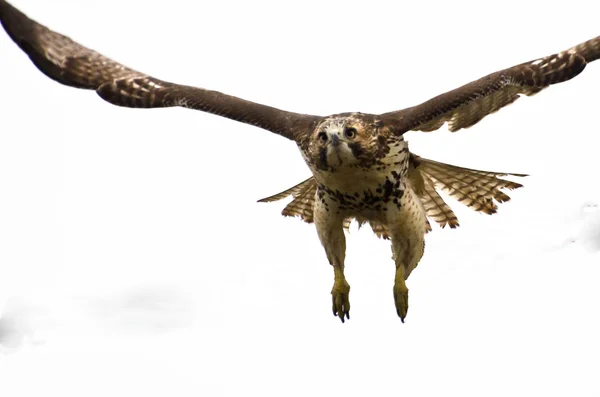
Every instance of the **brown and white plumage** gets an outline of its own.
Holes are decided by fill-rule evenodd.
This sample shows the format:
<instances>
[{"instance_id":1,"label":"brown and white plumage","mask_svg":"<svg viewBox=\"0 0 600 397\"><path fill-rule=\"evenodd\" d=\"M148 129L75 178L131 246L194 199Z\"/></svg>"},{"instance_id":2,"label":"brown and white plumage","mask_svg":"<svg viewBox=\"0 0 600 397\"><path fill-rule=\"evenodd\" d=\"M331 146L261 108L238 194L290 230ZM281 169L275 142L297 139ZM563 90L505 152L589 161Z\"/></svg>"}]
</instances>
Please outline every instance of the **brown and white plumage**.
<instances>
[{"instance_id":1,"label":"brown and white plumage","mask_svg":"<svg viewBox=\"0 0 600 397\"><path fill-rule=\"evenodd\" d=\"M275 201L291 195L294 199L283 209L283 215L299 217L315 224L329 261L334 267L335 281L332 293L333 312L343 320L349 316L349 287L344 276L345 241L343 231L353 219L370 224L377 236L391 239L396 270L394 297L398 314L404 320L408 306L408 290L403 282L417 265L423 253L425 233L431 229L427 217L442 226L458 227L458 219L439 193L443 191L475 211L494 214L498 204L510 199L503 190L522 186L500 177L524 175L480 171L441 163L420 157L410 152L403 136L407 131L433 131L447 123L451 131L471 127L488 115L515 101L522 95L533 95L552 85L566 81L580 74L587 64L600 57L600 36L557 54L523 63L494 73L410 108L380 114L344 113L325 117L288 112L217 92L163 81L120 64L30 19L5 1L0 0L0 21L9 35L43 73L59 83L78 88L95 90L101 98L115 105L136 108L150 108L179 106L204 111L265 129L296 142L312 173L312 177L285 191L260 201Z\"/></svg>"},{"instance_id":2,"label":"brown and white plumage","mask_svg":"<svg viewBox=\"0 0 600 397\"><path fill-rule=\"evenodd\" d=\"M538 93L551 85L567 81L581 73L588 63L600 58L600 36L561 52L527 62L496 72L431 99L412 108L381 114L382 119L393 121L401 134L410 130L429 132L436 130L446 123L452 132L471 127L485 117L514 102L522 95L530 96Z\"/></svg>"},{"instance_id":3,"label":"brown and white plumage","mask_svg":"<svg viewBox=\"0 0 600 397\"><path fill-rule=\"evenodd\" d=\"M523 186L521 184L499 178L503 176L515 176L522 177L527 175L519 174L481 171L454 166L426 159L412 154L408 177L417 188L416 191L426 211L427 217L433 220L443 228L447 226L454 228L459 226L458 219L452 210L443 200L437 190L443 190L455 199L475 211L491 214L497 213L497 203L502 203L510 200L509 196L503 193L501 189L512 190ZM314 194L317 188L317 182L312 177L295 186L282 192L260 200L258 202L272 202L292 196L293 200L282 210L282 215L299 217L307 223L313 223ZM387 234L379 227L375 232L379 237L388 238ZM345 227L349 226L351 220L347 220Z\"/></svg>"},{"instance_id":4,"label":"brown and white plumage","mask_svg":"<svg viewBox=\"0 0 600 397\"><path fill-rule=\"evenodd\" d=\"M32 20L4 0L0 0L0 21L11 38L28 55L39 70L58 82L72 87L95 90L104 100L119 106L139 108L147 108L180 106L207 112L259 127L298 141L321 117L283 111L272 107L248 101L218 92L166 82L127 67L72 40ZM532 95L551 85L567 81L582 72L586 65L600 57L600 36L562 52L527 62L496 72L431 99L414 107L382 114L380 118L393 124L397 134L402 134L408 131L434 131L447 122L451 131L470 127L486 116L513 102L522 95Z\"/></svg>"},{"instance_id":5,"label":"brown and white plumage","mask_svg":"<svg viewBox=\"0 0 600 397\"><path fill-rule=\"evenodd\" d=\"M310 127L318 118L314 116L304 115L285 111L248 101L218 92L166 82L127 67L83 46L67 37L52 30L30 19L7 2L2 0L0 4L0 21L11 38L31 59L37 68L49 77L62 84L78 88L95 90L101 98L115 105L134 108L152 108L180 106L207 112L259 127L292 139L296 130L300 131Z\"/></svg>"}]
</instances>

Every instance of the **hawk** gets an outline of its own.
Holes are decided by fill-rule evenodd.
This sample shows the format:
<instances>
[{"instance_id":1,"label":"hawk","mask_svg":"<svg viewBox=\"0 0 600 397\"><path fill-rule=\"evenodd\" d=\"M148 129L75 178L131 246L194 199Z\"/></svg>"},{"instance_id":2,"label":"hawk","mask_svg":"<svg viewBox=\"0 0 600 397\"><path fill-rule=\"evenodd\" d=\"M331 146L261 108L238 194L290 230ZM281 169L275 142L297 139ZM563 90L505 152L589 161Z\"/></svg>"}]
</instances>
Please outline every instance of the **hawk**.
<instances>
[{"instance_id":1,"label":"hawk","mask_svg":"<svg viewBox=\"0 0 600 397\"><path fill-rule=\"evenodd\" d=\"M409 131L434 131L446 124L451 132L470 127L488 115L514 102L523 95L531 96L554 84L569 80L583 71L587 64L600 57L600 36L558 53L501 70L412 107L377 115L357 112L321 116L293 113L213 91L163 81L120 64L32 20L4 0L0 0L0 21L12 40L27 54L38 69L53 80L72 87L95 90L101 98L115 105L134 108L183 107L199 110L255 126L285 137L296 143L312 174L310 178L280 193L259 201L268 202L293 197L282 215L298 217L309 223L314 223L328 260L333 267L332 312L343 321L350 318L349 286L344 274L346 244L344 231L352 220L369 224L377 236L390 240L396 269L393 294L397 314L404 323L408 308L408 291L406 280L424 255L424 235L431 230L429 219L444 227L456 228L459 224L456 215L438 193L441 189L474 211L490 214L497 212L497 204L511 199L503 190L519 188L523 185L501 177L526 175L468 169L423 158L410 151L403 135Z\"/></svg>"}]
</instances>

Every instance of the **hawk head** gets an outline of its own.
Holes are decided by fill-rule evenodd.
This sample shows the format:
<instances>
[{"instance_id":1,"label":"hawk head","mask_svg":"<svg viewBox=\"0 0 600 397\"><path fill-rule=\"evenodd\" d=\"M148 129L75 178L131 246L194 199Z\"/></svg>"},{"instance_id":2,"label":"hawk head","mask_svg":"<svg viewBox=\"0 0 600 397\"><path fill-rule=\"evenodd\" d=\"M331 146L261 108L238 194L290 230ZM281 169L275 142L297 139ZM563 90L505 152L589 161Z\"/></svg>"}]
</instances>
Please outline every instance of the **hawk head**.
<instances>
[{"instance_id":1,"label":"hawk head","mask_svg":"<svg viewBox=\"0 0 600 397\"><path fill-rule=\"evenodd\" d=\"M306 141L300 146L306 160L312 168L324 171L335 171L339 169L350 167L360 167L369 168L376 164L389 153L389 138L397 139L375 116L358 113L347 113L328 117L318 124Z\"/></svg>"}]
</instances>

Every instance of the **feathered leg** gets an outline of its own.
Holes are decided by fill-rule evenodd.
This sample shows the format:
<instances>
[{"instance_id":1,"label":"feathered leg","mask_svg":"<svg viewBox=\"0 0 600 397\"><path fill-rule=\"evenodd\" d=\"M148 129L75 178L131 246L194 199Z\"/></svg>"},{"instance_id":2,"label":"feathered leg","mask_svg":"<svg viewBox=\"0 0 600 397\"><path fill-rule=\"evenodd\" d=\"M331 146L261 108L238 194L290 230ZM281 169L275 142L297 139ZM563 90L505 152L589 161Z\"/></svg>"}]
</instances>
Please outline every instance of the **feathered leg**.
<instances>
[{"instance_id":1,"label":"feathered leg","mask_svg":"<svg viewBox=\"0 0 600 397\"><path fill-rule=\"evenodd\" d=\"M400 236L392 236L392 245L393 257L396 268L393 291L394 300L397 313L403 323L408 311L408 289L405 282L407 275L407 263L408 253L410 253L410 245L407 239Z\"/></svg>"},{"instance_id":2,"label":"feathered leg","mask_svg":"<svg viewBox=\"0 0 600 397\"><path fill-rule=\"evenodd\" d=\"M400 204L400 208L396 207L395 211L388 210L388 225L389 233L392 244L393 257L396 268L393 293L397 313L403 323L407 314L408 308L408 289L405 281L418 264L424 253L424 237L429 227L426 217L424 207L409 185L405 191Z\"/></svg>"},{"instance_id":3,"label":"feathered leg","mask_svg":"<svg viewBox=\"0 0 600 397\"><path fill-rule=\"evenodd\" d=\"M334 283L331 291L332 297L332 310L334 315L339 317L343 323L349 316L350 304L349 301L349 295L350 287L345 278L344 271L344 265L346 246L345 237L343 227L343 218L334 216L334 207L337 203L329 202L323 203L317 199L314 212L314 219L320 241L325 249L329 263L333 266L334 274Z\"/></svg>"}]
</instances>

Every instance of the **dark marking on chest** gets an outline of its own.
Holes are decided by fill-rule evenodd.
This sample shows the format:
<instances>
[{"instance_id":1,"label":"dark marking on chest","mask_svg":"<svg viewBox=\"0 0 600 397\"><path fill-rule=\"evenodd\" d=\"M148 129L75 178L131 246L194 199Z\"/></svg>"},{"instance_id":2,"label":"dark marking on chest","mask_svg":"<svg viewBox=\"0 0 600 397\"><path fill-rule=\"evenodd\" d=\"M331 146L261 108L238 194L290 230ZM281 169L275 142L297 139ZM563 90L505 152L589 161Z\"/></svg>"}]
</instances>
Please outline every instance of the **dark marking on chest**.
<instances>
[{"instance_id":1,"label":"dark marking on chest","mask_svg":"<svg viewBox=\"0 0 600 397\"><path fill-rule=\"evenodd\" d=\"M327 186L320 184L317 190L317 197L329 212L328 204L328 200L337 204L336 206L339 212L348 212L368 210L378 211L387 210L386 206L389 202L393 202L396 206L400 206L400 200L404 193L404 186L401 182L402 175L395 171L387 177L384 182L379 184L373 189L369 188L361 191L345 192L336 189L332 189Z\"/></svg>"},{"instance_id":2,"label":"dark marking on chest","mask_svg":"<svg viewBox=\"0 0 600 397\"><path fill-rule=\"evenodd\" d=\"M383 185L383 196L385 197L389 197L392 195L394 187L394 184L388 179L387 178L385 182Z\"/></svg>"}]
</instances>

